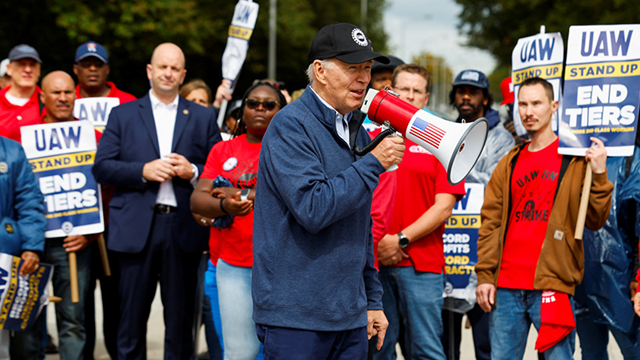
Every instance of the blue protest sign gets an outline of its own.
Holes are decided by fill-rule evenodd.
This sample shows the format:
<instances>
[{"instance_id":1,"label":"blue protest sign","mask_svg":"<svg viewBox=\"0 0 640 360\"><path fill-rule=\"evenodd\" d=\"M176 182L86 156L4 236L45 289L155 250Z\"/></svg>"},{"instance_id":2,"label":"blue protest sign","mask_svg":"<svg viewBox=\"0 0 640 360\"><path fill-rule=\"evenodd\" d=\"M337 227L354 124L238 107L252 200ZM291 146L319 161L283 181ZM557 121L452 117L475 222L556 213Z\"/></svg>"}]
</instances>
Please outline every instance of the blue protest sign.
<instances>
[{"instance_id":1,"label":"blue protest sign","mask_svg":"<svg viewBox=\"0 0 640 360\"><path fill-rule=\"evenodd\" d=\"M34 272L25 276L19 276L19 269L24 261L20 258L7 254L0 253L0 329L5 330L24 331L32 325L43 308L48 302L48 296L47 285L51 280L53 273L53 268L51 265L40 263L38 269Z\"/></svg>"},{"instance_id":2,"label":"blue protest sign","mask_svg":"<svg viewBox=\"0 0 640 360\"><path fill-rule=\"evenodd\" d=\"M465 183L466 195L455 204L451 216L445 224L445 231L443 236L445 263L446 284L444 296L465 300L471 304L475 303L475 292L476 282L470 280L477 262L477 249L478 231L480 227L480 213L484 199L484 185L475 183Z\"/></svg>"},{"instance_id":3,"label":"blue protest sign","mask_svg":"<svg viewBox=\"0 0 640 360\"><path fill-rule=\"evenodd\" d=\"M591 145L590 137L596 136L604 142L609 156L629 156L633 154L640 96L640 25L601 25L597 26L570 26L565 76L564 93L559 134L560 138L559 153L580 156L584 156L587 148Z\"/></svg>"},{"instance_id":4,"label":"blue protest sign","mask_svg":"<svg viewBox=\"0 0 640 360\"><path fill-rule=\"evenodd\" d=\"M91 172L95 157L96 147L95 129L90 121L69 121L66 122L27 126L21 128L23 146L44 197L47 226L45 233L46 238L102 233L104 229L100 189Z\"/></svg>"}]
</instances>

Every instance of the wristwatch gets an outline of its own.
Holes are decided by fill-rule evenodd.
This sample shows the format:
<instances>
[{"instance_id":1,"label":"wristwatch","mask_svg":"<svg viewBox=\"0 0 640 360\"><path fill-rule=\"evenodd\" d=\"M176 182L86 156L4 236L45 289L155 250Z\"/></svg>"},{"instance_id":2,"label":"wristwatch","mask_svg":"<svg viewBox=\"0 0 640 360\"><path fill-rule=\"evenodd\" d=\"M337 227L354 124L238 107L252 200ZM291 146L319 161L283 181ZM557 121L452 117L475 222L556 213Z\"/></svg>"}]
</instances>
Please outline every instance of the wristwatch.
<instances>
[{"instance_id":1,"label":"wristwatch","mask_svg":"<svg viewBox=\"0 0 640 360\"><path fill-rule=\"evenodd\" d=\"M241 201L243 201L247 200L250 193L250 189L248 188L246 188L241 190L241 193L240 197Z\"/></svg>"},{"instance_id":2,"label":"wristwatch","mask_svg":"<svg viewBox=\"0 0 640 360\"><path fill-rule=\"evenodd\" d=\"M397 234L399 238L399 246L404 249L405 248L409 245L409 239L401 232L397 233Z\"/></svg>"}]
</instances>

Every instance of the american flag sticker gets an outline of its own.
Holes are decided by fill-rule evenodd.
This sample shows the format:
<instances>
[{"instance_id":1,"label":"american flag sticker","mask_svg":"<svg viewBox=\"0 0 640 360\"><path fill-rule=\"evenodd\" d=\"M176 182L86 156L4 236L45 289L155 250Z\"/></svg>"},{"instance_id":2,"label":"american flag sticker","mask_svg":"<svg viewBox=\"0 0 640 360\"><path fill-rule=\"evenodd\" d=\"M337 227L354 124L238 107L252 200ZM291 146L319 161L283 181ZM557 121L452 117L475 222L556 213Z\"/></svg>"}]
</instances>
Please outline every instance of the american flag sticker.
<instances>
[{"instance_id":1,"label":"american flag sticker","mask_svg":"<svg viewBox=\"0 0 640 360\"><path fill-rule=\"evenodd\" d=\"M438 127L420 118L416 118L412 124L409 129L409 134L410 134L427 143L437 149L439 148L440 143L446 132Z\"/></svg>"}]
</instances>

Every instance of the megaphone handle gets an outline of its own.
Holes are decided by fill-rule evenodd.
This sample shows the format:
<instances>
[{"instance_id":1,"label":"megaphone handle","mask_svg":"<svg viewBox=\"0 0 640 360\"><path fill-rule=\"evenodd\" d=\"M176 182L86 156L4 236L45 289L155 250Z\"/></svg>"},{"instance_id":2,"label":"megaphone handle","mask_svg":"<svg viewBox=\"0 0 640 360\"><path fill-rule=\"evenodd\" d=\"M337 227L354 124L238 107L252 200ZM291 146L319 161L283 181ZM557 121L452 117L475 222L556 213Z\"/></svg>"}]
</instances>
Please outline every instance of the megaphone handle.
<instances>
[{"instance_id":1,"label":"megaphone handle","mask_svg":"<svg viewBox=\"0 0 640 360\"><path fill-rule=\"evenodd\" d=\"M390 172L394 171L398 169L398 165L396 164L391 166L386 170L386 172ZM402 136L402 134L398 132L394 132L396 133L389 135L389 137L398 136Z\"/></svg>"}]
</instances>

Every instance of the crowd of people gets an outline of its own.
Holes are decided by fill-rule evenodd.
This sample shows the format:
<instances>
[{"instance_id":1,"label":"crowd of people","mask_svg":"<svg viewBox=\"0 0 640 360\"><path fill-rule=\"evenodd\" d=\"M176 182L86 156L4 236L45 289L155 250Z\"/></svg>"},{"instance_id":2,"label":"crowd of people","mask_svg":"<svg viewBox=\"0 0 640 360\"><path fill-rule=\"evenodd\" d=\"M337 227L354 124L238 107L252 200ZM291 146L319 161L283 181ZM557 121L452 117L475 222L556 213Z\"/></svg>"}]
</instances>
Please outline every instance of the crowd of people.
<instances>
[{"instance_id":1,"label":"crowd of people","mask_svg":"<svg viewBox=\"0 0 640 360\"><path fill-rule=\"evenodd\" d=\"M167 42L156 47L146 68L150 91L139 100L107 80L110 72L108 51L94 40L77 46L73 68L77 86L69 72L52 71L40 80L41 60L37 50L26 44L16 45L0 65L0 251L23 258L21 277L36 271L40 261L54 265L53 290L63 300L55 306L60 359L93 359L96 337L95 288L101 286L105 346L111 359L147 359L147 321L159 282L165 326L164 351L165 359L195 359L195 335L204 323L209 359L396 359L397 344L405 359L459 359L463 317L469 318L477 360L522 358L531 324L538 330L537 350L548 360L573 358L576 330L586 359L607 359L608 331L612 333L626 359L640 359L639 329L640 301L637 289L640 185L640 140L636 140L634 157L608 159L603 142L594 136L585 157L558 155L558 137L551 129L551 119L559 105L548 82L536 77L521 83L517 100L506 91L504 102L518 110L529 139L518 139L495 111L487 75L473 69L460 72L452 83L449 99L460 123L487 121L488 131L485 147L465 182L451 186L444 167L433 154L406 138L386 137L366 152L361 152L381 131L359 110L368 89L387 89L416 108L427 110L432 75L423 67L374 52L364 32L352 24L333 24L320 29L310 47L306 72L310 85L290 96L276 80L257 80L234 102L226 79L214 91L201 79L186 81L185 57L179 46ZM103 131L95 131L98 147L92 172L102 191L105 229L103 233L46 238L43 197L20 143L20 127L73 120L76 98L118 98ZM477 284L475 304L442 297L446 286L443 235L454 206L467 193L465 184L477 184L485 189L477 246L478 261L469 283ZM48 337L44 312L27 331L0 331L0 359L43 359ZM587 163L593 172L583 241L573 237ZM76 253L79 302L71 302L68 253ZM97 240L101 235L106 240L112 275L104 276ZM217 118L223 102L229 102L219 128Z\"/></svg>"}]
</instances>

